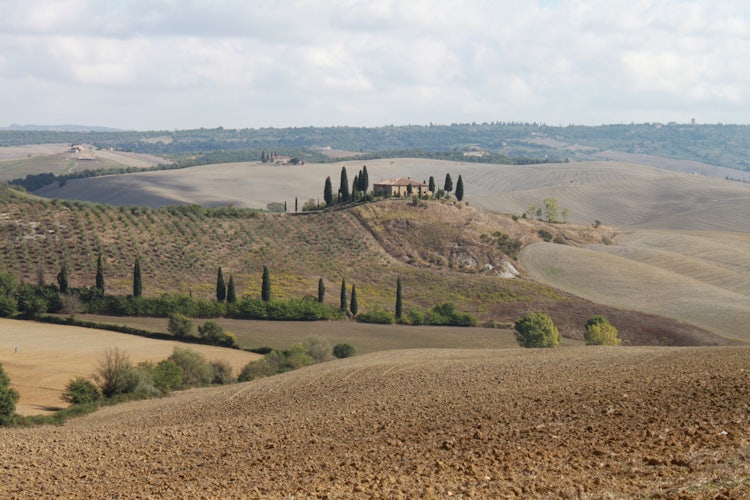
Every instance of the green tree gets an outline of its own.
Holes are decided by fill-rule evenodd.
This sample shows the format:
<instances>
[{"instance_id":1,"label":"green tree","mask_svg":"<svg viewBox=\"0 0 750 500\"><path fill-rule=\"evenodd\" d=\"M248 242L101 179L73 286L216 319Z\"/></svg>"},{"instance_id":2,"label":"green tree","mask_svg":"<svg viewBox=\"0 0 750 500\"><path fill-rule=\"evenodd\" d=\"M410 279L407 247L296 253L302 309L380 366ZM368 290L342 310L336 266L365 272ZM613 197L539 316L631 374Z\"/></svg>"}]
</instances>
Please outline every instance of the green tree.
<instances>
[{"instance_id":1,"label":"green tree","mask_svg":"<svg viewBox=\"0 0 750 500\"><path fill-rule=\"evenodd\" d=\"M543 201L544 207L544 211L543 211L545 218L548 223L554 223L558 222L558 211L557 200L554 198L545 198Z\"/></svg>"},{"instance_id":2,"label":"green tree","mask_svg":"<svg viewBox=\"0 0 750 500\"><path fill-rule=\"evenodd\" d=\"M269 302L271 299L271 284L269 270L267 266L264 266L263 270L262 281L261 297L264 302Z\"/></svg>"},{"instance_id":3,"label":"green tree","mask_svg":"<svg viewBox=\"0 0 750 500\"><path fill-rule=\"evenodd\" d=\"M528 348L540 348L555 347L559 345L561 341L560 335L552 320L547 314L540 312L533 312L515 321L514 326L516 339L520 346Z\"/></svg>"},{"instance_id":4,"label":"green tree","mask_svg":"<svg viewBox=\"0 0 750 500\"><path fill-rule=\"evenodd\" d=\"M223 276L223 272L220 266L217 273L216 292L216 300L219 302L224 302L226 298L226 286L225 281Z\"/></svg>"},{"instance_id":5,"label":"green tree","mask_svg":"<svg viewBox=\"0 0 750 500\"><path fill-rule=\"evenodd\" d=\"M435 181L433 176L430 176L429 179L428 185L428 189L430 192L430 193L434 195L436 188L436 186Z\"/></svg>"},{"instance_id":6,"label":"green tree","mask_svg":"<svg viewBox=\"0 0 750 500\"><path fill-rule=\"evenodd\" d=\"M445 178L444 187L445 192L448 193L452 191L453 189L453 183L451 177L449 173L447 173Z\"/></svg>"},{"instance_id":7,"label":"green tree","mask_svg":"<svg viewBox=\"0 0 750 500\"><path fill-rule=\"evenodd\" d=\"M95 287L99 295L100 296L104 296L105 291L104 274L103 265L103 261L101 253L98 256L97 263L95 283Z\"/></svg>"},{"instance_id":8,"label":"green tree","mask_svg":"<svg viewBox=\"0 0 750 500\"><path fill-rule=\"evenodd\" d=\"M175 347L168 359L176 364L182 371L182 382L181 387L192 387L210 384L213 378L213 370L210 364L200 352L187 348Z\"/></svg>"},{"instance_id":9,"label":"green tree","mask_svg":"<svg viewBox=\"0 0 750 500\"><path fill-rule=\"evenodd\" d=\"M6 425L14 421L16 404L20 396L16 390L10 387L10 380L3 368L0 364L0 425Z\"/></svg>"},{"instance_id":10,"label":"green tree","mask_svg":"<svg viewBox=\"0 0 750 500\"><path fill-rule=\"evenodd\" d=\"M319 303L323 303L324 302L325 290L325 285L323 279L324 278L320 278L318 282L318 290L317 299Z\"/></svg>"},{"instance_id":11,"label":"green tree","mask_svg":"<svg viewBox=\"0 0 750 500\"><path fill-rule=\"evenodd\" d=\"M69 287L68 279L68 274L67 265L64 261L59 272L57 275L57 280L59 287L60 292L64 294L68 292L68 285Z\"/></svg>"},{"instance_id":12,"label":"green tree","mask_svg":"<svg viewBox=\"0 0 750 500\"><path fill-rule=\"evenodd\" d=\"M232 274L230 274L229 280L227 288L227 294L226 299L229 304L235 303L237 301L235 285L234 279Z\"/></svg>"},{"instance_id":13,"label":"green tree","mask_svg":"<svg viewBox=\"0 0 750 500\"><path fill-rule=\"evenodd\" d=\"M459 175L456 186L455 196L458 201L462 201L464 194L464 187L461 174Z\"/></svg>"},{"instance_id":14,"label":"green tree","mask_svg":"<svg viewBox=\"0 0 750 500\"><path fill-rule=\"evenodd\" d=\"M347 311L347 300L346 285L345 278L342 278L340 294L340 310L342 313Z\"/></svg>"},{"instance_id":15,"label":"green tree","mask_svg":"<svg viewBox=\"0 0 750 500\"><path fill-rule=\"evenodd\" d=\"M143 286L141 270L139 259L140 258L136 257L134 265L133 274L133 297L138 298L142 296Z\"/></svg>"},{"instance_id":16,"label":"green tree","mask_svg":"<svg viewBox=\"0 0 750 500\"><path fill-rule=\"evenodd\" d=\"M326 206L331 206L333 199L332 188L332 184L330 176L328 177L327 177L325 181L324 192L324 200L326 204Z\"/></svg>"},{"instance_id":17,"label":"green tree","mask_svg":"<svg viewBox=\"0 0 750 500\"><path fill-rule=\"evenodd\" d=\"M350 305L349 309L353 316L356 316L358 312L358 304L356 292L356 285L354 284L352 285L351 294Z\"/></svg>"},{"instance_id":18,"label":"green tree","mask_svg":"<svg viewBox=\"0 0 750 500\"><path fill-rule=\"evenodd\" d=\"M346 170L346 167L342 167L341 175L340 180L340 186L339 190L340 198L341 203L348 203L350 196L349 189L348 178Z\"/></svg>"},{"instance_id":19,"label":"green tree","mask_svg":"<svg viewBox=\"0 0 750 500\"><path fill-rule=\"evenodd\" d=\"M587 322L584 333L584 338L586 345L621 345L621 340L619 337L618 330L606 319L598 314L590 318Z\"/></svg>"},{"instance_id":20,"label":"green tree","mask_svg":"<svg viewBox=\"0 0 750 500\"><path fill-rule=\"evenodd\" d=\"M564 208L561 212L564 222L566 222L567 223L569 215L570 212L568 208Z\"/></svg>"},{"instance_id":21,"label":"green tree","mask_svg":"<svg viewBox=\"0 0 750 500\"><path fill-rule=\"evenodd\" d=\"M400 277L398 277L397 282L396 296L395 313L395 317L397 321L401 321L403 312L402 289L402 283Z\"/></svg>"}]
</instances>

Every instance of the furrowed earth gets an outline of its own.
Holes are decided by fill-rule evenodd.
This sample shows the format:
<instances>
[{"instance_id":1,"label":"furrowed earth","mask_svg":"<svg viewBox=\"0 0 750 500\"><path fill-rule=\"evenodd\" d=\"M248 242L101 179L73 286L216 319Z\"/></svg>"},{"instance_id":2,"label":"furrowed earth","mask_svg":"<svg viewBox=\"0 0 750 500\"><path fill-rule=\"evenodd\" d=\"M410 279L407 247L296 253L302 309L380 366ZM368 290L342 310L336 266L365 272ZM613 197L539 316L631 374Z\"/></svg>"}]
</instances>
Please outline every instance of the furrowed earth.
<instances>
[{"instance_id":1,"label":"furrowed earth","mask_svg":"<svg viewBox=\"0 0 750 500\"><path fill-rule=\"evenodd\" d=\"M629 347L609 348L574 347L552 350L407 350L375 353L318 365L249 383L176 393L167 399L136 402L110 407L58 427L2 430L0 490L6 498L162 497L199 498L497 498L501 497L590 498L654 497L667 498L743 498L750 488L750 349L745 347L682 348Z\"/></svg>"}]
</instances>

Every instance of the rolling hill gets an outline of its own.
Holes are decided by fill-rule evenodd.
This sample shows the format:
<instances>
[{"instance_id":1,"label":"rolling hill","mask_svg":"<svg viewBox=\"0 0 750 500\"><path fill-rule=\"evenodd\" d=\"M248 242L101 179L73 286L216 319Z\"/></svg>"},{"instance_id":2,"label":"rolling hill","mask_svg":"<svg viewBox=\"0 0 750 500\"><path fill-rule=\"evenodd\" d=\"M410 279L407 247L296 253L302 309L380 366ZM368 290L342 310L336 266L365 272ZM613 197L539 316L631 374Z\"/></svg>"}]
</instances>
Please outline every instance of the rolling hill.
<instances>
[{"instance_id":1,"label":"rolling hill","mask_svg":"<svg viewBox=\"0 0 750 500\"><path fill-rule=\"evenodd\" d=\"M600 220L610 231L598 234L596 241L586 241L579 230L567 231L572 225L555 225L556 232L567 233L569 243L589 246L578 248L550 245L523 252L523 270L537 281L611 307L633 308L644 313L662 315L740 341L750 340L743 326L748 311L748 290L740 284L748 282L747 235L750 231L750 184L628 163L592 162L515 166L449 162L419 159L388 159L367 162L371 183L403 175L424 181L432 175L441 186L446 173L464 178L467 203L483 211L521 215L532 205L541 206L544 198L556 198L559 207L569 209L569 223L589 224ZM286 202L290 210L298 202L320 198L324 178L330 176L335 184L344 165L352 177L362 165L349 163L274 166L251 163L202 166L176 171L165 171L77 180L43 189L41 195L131 205L158 206L177 202L261 208L271 202ZM465 228L454 222L451 230L440 224L429 226L412 234L405 225L390 225L387 233L372 230L344 245L357 245L384 263L395 256L398 262L427 264L450 260L451 251L443 245L429 256L434 241L455 241ZM563 259L570 279L553 278L547 268L554 259ZM514 232L504 219L496 217L482 229L489 234L499 229L510 234ZM673 305L663 307L648 298L667 291ZM515 235L527 243L537 241L529 227ZM346 231L357 231L361 216ZM627 276L627 282L621 281L614 269ZM398 216L413 221L402 210ZM404 240L402 234L411 234L411 241ZM586 273L572 272L590 266ZM348 274L351 265L337 274ZM599 245L604 239L614 245ZM434 221L448 215L442 212Z\"/></svg>"}]
</instances>

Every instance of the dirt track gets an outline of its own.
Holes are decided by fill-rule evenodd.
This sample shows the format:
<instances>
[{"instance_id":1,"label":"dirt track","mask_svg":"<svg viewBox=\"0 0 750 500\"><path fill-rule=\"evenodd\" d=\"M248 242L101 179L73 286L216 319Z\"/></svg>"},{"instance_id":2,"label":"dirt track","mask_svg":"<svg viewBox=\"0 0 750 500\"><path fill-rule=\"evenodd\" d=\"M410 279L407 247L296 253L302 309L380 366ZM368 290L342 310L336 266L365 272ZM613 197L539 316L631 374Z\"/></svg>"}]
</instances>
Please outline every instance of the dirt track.
<instances>
[{"instance_id":1,"label":"dirt track","mask_svg":"<svg viewBox=\"0 0 750 500\"><path fill-rule=\"evenodd\" d=\"M109 408L58 428L0 429L0 496L26 498L53 497L225 497L300 498L531 497L621 498L634 496L732 498L750 495L750 347L688 348L579 348L551 350L417 350L382 352L318 365L280 376L217 389L191 390L164 400L138 402Z\"/></svg>"}]
</instances>

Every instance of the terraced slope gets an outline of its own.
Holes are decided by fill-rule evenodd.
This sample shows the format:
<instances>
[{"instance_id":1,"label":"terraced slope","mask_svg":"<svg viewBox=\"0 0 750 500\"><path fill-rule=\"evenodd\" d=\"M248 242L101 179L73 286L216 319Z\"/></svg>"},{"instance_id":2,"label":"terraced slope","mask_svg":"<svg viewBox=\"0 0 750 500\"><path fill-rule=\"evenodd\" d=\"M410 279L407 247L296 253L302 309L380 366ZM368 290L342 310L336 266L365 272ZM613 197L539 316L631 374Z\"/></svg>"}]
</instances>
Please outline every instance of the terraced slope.
<instances>
[{"instance_id":1,"label":"terraced slope","mask_svg":"<svg viewBox=\"0 0 750 500\"><path fill-rule=\"evenodd\" d=\"M750 381L750 348L584 348L550 350L414 350L377 353L318 365L276 377L223 388L186 391L165 400L139 402L112 407L58 427L0 430L0 495L14 498L168 497L351 498L481 497L568 498L648 497L739 498L750 489L750 409L746 391Z\"/></svg>"}]
</instances>

